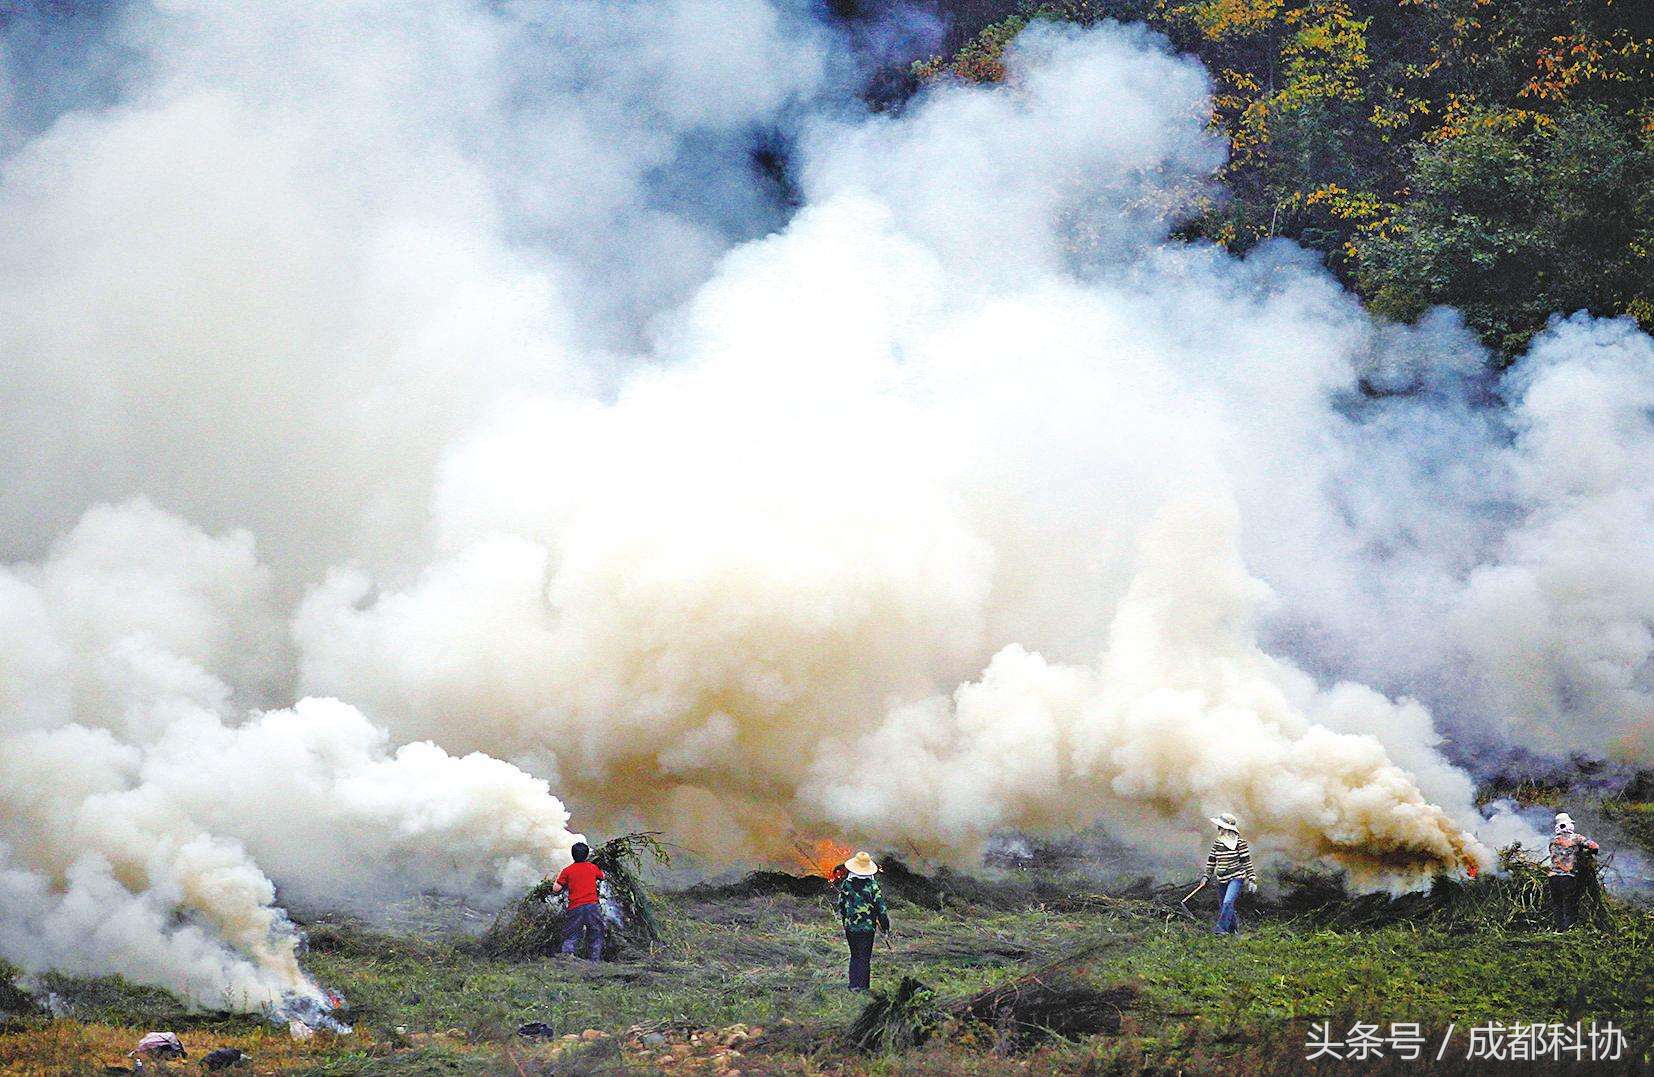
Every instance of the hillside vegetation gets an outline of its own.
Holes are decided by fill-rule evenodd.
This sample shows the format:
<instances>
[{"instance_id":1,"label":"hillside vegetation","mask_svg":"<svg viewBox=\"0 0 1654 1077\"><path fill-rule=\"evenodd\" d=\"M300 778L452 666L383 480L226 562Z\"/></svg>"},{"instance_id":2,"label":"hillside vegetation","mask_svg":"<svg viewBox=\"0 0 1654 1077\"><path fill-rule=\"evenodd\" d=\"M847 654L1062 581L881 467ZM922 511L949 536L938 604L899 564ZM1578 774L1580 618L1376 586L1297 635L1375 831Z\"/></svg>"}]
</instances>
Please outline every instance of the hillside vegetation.
<instances>
[{"instance_id":1,"label":"hillside vegetation","mask_svg":"<svg viewBox=\"0 0 1654 1077\"><path fill-rule=\"evenodd\" d=\"M1654 4L1629 0L1087 0L955 4L957 48L914 65L916 79L1003 80L1002 51L1031 20L1087 23L1105 18L1145 22L1206 64L1214 83L1212 125L1229 142L1229 159L1182 232L1242 251L1270 237L1289 237L1324 254L1329 267L1380 315L1410 321L1435 304L1458 307L1500 362L1513 357L1556 312L1628 316L1654 330Z\"/></svg>"}]
</instances>

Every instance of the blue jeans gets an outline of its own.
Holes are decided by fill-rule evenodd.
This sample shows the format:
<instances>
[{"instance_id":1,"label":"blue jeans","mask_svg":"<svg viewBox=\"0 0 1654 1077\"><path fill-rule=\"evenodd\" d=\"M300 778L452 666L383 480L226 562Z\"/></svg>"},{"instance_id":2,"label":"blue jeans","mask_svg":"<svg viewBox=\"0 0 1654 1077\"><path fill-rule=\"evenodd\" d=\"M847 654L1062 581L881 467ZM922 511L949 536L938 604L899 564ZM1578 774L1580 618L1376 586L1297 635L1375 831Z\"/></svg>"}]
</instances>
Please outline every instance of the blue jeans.
<instances>
[{"instance_id":1,"label":"blue jeans","mask_svg":"<svg viewBox=\"0 0 1654 1077\"><path fill-rule=\"evenodd\" d=\"M1236 905L1244 885L1244 878L1237 877L1223 884L1223 894L1218 918L1214 931L1218 934L1238 934L1239 920Z\"/></svg>"},{"instance_id":2,"label":"blue jeans","mask_svg":"<svg viewBox=\"0 0 1654 1077\"><path fill-rule=\"evenodd\" d=\"M601 962L604 943L604 917L600 903L593 903L567 910L564 916L561 943L561 953L568 955L575 955L583 933L586 937L588 960Z\"/></svg>"}]
</instances>

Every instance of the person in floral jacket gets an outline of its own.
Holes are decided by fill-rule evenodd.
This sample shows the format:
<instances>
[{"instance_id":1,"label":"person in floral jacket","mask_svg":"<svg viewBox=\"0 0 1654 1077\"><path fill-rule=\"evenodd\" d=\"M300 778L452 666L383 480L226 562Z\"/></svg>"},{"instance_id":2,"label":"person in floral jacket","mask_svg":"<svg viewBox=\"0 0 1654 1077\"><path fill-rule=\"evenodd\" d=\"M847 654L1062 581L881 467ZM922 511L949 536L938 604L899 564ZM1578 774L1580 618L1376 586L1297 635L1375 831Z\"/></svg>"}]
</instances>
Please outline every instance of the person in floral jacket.
<instances>
[{"instance_id":1,"label":"person in floral jacket","mask_svg":"<svg viewBox=\"0 0 1654 1077\"><path fill-rule=\"evenodd\" d=\"M878 867L867 852L863 851L845 862L846 876L839 885L834 907L842 922L850 951L848 987L855 992L869 989L871 956L877 929L889 934L890 926L886 902L876 878Z\"/></svg>"},{"instance_id":2,"label":"person in floral jacket","mask_svg":"<svg viewBox=\"0 0 1654 1077\"><path fill-rule=\"evenodd\" d=\"M1553 838L1549 845L1549 862L1548 880L1557 931L1567 931L1577 923L1581 881L1578 870L1580 853L1587 850L1594 854L1599 846L1590 839L1576 832L1574 823L1567 812L1557 814L1553 827Z\"/></svg>"}]
</instances>

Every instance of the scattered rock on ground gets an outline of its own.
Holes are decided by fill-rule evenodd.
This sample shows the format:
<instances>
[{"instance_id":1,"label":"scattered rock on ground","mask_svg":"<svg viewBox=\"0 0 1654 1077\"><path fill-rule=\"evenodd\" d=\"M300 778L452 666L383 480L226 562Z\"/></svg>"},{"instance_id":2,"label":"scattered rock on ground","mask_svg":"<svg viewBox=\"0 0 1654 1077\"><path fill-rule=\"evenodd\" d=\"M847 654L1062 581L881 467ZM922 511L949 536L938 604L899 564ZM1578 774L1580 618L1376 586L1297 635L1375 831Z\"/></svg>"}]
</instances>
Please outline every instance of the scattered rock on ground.
<instances>
[{"instance_id":1,"label":"scattered rock on ground","mask_svg":"<svg viewBox=\"0 0 1654 1077\"><path fill-rule=\"evenodd\" d=\"M623 1049L636 1063L651 1068L721 1077L740 1074L743 1057L742 1048L756 1041L764 1032L763 1027L739 1023L723 1027L693 1028L685 1026L665 1027L654 1025L638 1025L625 1030L618 1038Z\"/></svg>"}]
</instances>

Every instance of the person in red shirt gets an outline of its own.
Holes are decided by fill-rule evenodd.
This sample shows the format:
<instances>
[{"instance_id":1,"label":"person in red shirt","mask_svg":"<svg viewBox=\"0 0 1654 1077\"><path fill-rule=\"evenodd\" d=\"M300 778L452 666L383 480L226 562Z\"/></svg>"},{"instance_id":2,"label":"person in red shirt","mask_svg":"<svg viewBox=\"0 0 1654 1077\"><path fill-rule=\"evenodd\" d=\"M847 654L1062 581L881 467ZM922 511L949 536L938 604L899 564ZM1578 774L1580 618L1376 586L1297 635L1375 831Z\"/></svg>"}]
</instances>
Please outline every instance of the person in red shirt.
<instances>
[{"instance_id":1,"label":"person in red shirt","mask_svg":"<svg viewBox=\"0 0 1654 1077\"><path fill-rule=\"evenodd\" d=\"M586 939L588 960L601 961L604 942L604 918L598 894L598 882L606 877L601 869L589 861L590 849L585 842L576 842L571 851L574 861L559 874L553 884L553 893L568 892L568 901L562 930L561 953L574 956L583 935Z\"/></svg>"}]
</instances>

